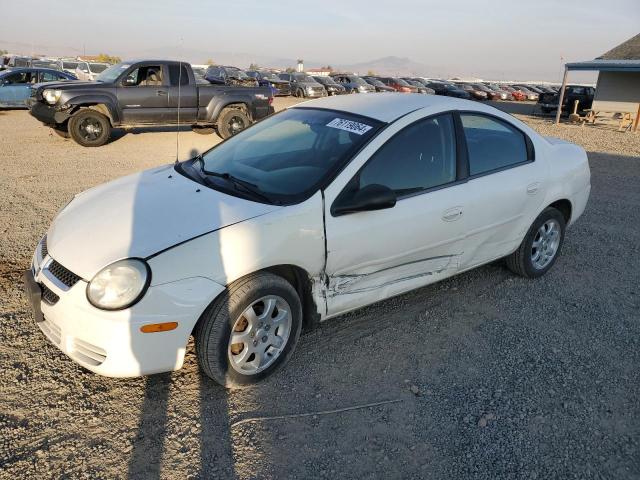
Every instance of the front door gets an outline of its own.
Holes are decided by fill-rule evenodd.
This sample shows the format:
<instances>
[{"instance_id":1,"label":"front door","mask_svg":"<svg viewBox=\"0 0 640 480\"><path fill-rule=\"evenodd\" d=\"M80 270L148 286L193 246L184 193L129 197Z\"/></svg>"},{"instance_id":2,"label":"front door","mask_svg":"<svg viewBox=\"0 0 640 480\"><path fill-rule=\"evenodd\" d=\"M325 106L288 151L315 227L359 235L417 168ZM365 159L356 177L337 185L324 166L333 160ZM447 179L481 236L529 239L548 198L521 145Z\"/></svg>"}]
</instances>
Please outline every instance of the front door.
<instances>
[{"instance_id":1,"label":"front door","mask_svg":"<svg viewBox=\"0 0 640 480\"><path fill-rule=\"evenodd\" d=\"M447 114L426 118L417 113L397 122L387 136L387 141L377 138L364 150L363 154L377 142L379 148L366 160L361 160L356 172L349 168L342 172L351 178L347 183L336 181L326 190L327 290L327 308L329 316L384 299L457 273L464 241L465 184L458 181L460 174L457 164L455 129L453 115ZM373 184L383 185L392 189L398 195L395 207L382 210L360 212L337 216L331 213L337 205L362 188Z\"/></svg>"},{"instance_id":2,"label":"front door","mask_svg":"<svg viewBox=\"0 0 640 480\"><path fill-rule=\"evenodd\" d=\"M167 116L168 104L168 83L165 78L162 65L150 64L136 67L125 75L121 80L117 93L119 106L122 113L122 123L126 125L162 123L168 122Z\"/></svg>"},{"instance_id":3,"label":"front door","mask_svg":"<svg viewBox=\"0 0 640 480\"><path fill-rule=\"evenodd\" d=\"M29 97L31 84L37 82L37 73L24 70L26 71L15 72L4 77L2 85L0 87L0 105L8 107L21 107L26 105L26 101Z\"/></svg>"}]
</instances>

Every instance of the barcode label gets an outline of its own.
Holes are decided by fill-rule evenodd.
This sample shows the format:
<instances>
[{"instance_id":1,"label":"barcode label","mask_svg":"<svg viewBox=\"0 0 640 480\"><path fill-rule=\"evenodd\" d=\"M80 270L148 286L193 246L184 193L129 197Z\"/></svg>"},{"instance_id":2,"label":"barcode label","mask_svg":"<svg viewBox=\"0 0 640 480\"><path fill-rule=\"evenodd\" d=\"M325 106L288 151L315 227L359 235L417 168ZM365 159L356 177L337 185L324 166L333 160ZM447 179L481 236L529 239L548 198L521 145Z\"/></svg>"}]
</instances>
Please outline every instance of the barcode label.
<instances>
[{"instance_id":1,"label":"barcode label","mask_svg":"<svg viewBox=\"0 0 640 480\"><path fill-rule=\"evenodd\" d=\"M335 128L343 130L360 135L362 135L371 129L372 127L368 125L361 123L345 119L340 118L336 118L330 122L325 126Z\"/></svg>"}]
</instances>

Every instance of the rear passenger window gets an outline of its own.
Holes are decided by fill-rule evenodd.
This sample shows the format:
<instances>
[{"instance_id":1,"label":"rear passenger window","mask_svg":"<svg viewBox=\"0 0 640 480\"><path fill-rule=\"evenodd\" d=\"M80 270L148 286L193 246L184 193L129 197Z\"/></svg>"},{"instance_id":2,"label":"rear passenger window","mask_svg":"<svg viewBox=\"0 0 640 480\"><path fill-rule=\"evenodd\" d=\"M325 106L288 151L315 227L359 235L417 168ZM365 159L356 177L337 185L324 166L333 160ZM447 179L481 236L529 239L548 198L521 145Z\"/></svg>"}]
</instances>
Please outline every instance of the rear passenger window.
<instances>
[{"instance_id":1,"label":"rear passenger window","mask_svg":"<svg viewBox=\"0 0 640 480\"><path fill-rule=\"evenodd\" d=\"M399 197L453 182L456 178L456 145L453 118L448 114L419 121L407 127L392 138L375 153L359 174L359 188L374 184L384 185L394 190Z\"/></svg>"},{"instance_id":2,"label":"rear passenger window","mask_svg":"<svg viewBox=\"0 0 640 480\"><path fill-rule=\"evenodd\" d=\"M525 162L529 159L525 135L505 122L485 116L470 114L460 114L466 140L469 158L469 172L471 176L484 173Z\"/></svg>"},{"instance_id":3,"label":"rear passenger window","mask_svg":"<svg viewBox=\"0 0 640 480\"><path fill-rule=\"evenodd\" d=\"M169 67L169 72L170 82L171 86L178 86L179 81L181 85L187 85L189 82L189 78L187 69L185 65L182 64L181 73L177 64L170 64Z\"/></svg>"}]
</instances>

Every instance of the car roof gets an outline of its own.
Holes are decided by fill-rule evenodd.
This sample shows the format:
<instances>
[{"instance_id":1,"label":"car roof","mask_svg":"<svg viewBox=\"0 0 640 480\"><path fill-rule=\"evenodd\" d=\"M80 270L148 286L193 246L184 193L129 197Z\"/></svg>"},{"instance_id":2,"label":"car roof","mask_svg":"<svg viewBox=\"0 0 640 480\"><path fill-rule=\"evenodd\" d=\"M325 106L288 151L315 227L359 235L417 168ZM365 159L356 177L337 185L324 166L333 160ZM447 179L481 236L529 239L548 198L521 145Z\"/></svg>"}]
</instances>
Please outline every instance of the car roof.
<instances>
[{"instance_id":1,"label":"car roof","mask_svg":"<svg viewBox=\"0 0 640 480\"><path fill-rule=\"evenodd\" d=\"M442 111L458 109L463 110L494 111L493 107L487 107L476 102L449 97L431 95L398 93L378 93L374 95L343 95L326 97L297 104L291 108L308 107L342 111L371 118L388 123L414 111L427 108L432 108Z\"/></svg>"}]
</instances>

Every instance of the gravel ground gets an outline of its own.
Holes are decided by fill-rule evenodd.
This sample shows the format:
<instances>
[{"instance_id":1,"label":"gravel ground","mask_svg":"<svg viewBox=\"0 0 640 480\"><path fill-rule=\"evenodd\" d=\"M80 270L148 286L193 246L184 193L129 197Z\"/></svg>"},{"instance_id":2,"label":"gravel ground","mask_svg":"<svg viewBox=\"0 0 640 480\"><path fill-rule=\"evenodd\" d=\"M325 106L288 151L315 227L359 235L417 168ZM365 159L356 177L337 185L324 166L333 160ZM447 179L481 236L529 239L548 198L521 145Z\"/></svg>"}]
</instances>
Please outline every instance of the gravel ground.
<instances>
[{"instance_id":1,"label":"gravel ground","mask_svg":"<svg viewBox=\"0 0 640 480\"><path fill-rule=\"evenodd\" d=\"M640 136L607 129L550 124L549 120L520 116L540 132L580 143L588 150L592 173L592 196L585 214L568 233L562 256L546 277L532 282L513 276L498 262L327 322L303 337L289 365L277 375L252 390L228 392L199 375L192 348L181 371L124 381L99 377L79 367L48 343L34 324L21 291L20 271L28 267L34 246L59 208L76 192L125 174L174 160L175 132L161 129L137 130L99 149L85 149L50 134L24 111L0 111L2 173L0 183L0 478L470 478L495 479L606 478L615 479L640 478L640 321ZM218 138L185 131L180 137L180 158L214 144ZM303 414L311 415L236 424L246 418ZM335 413L323 412L390 400L398 402Z\"/></svg>"}]
</instances>

